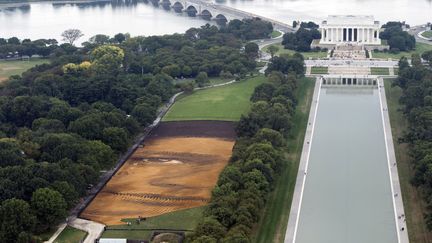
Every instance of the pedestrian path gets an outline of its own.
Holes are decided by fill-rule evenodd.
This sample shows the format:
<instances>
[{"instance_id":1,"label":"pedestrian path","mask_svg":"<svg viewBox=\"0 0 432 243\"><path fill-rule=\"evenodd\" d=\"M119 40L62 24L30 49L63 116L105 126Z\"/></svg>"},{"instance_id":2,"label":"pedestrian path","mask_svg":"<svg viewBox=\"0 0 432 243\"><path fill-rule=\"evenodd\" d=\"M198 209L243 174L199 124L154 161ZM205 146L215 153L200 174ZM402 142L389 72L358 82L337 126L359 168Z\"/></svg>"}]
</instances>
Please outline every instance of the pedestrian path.
<instances>
[{"instance_id":1,"label":"pedestrian path","mask_svg":"<svg viewBox=\"0 0 432 243\"><path fill-rule=\"evenodd\" d=\"M51 237L49 240L44 242L45 243L53 243L61 233L66 227L67 225L66 223L62 223L61 226L60 224L57 230Z\"/></svg>"},{"instance_id":2,"label":"pedestrian path","mask_svg":"<svg viewBox=\"0 0 432 243\"><path fill-rule=\"evenodd\" d=\"M382 78L379 78L378 81L379 95L382 108L385 138L387 150L388 164L390 173L393 196L394 196L395 217L398 230L398 237L399 243L409 243L408 232L406 222L401 190L400 185L396 158L394 148L393 140L389 115L388 110L386 95L384 87L384 82Z\"/></svg>"}]
</instances>

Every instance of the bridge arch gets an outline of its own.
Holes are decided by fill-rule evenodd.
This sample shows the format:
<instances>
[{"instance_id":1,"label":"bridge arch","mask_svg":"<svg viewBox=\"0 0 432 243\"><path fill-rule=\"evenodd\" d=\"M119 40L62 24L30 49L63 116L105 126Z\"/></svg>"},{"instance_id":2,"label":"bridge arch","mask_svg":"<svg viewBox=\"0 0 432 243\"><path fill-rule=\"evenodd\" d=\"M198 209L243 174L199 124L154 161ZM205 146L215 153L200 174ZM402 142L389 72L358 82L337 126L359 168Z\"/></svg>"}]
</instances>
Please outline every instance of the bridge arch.
<instances>
[{"instance_id":1,"label":"bridge arch","mask_svg":"<svg viewBox=\"0 0 432 243\"><path fill-rule=\"evenodd\" d=\"M162 6L165 10L169 10L171 7L171 1L169 0L162 0L161 4Z\"/></svg>"},{"instance_id":2,"label":"bridge arch","mask_svg":"<svg viewBox=\"0 0 432 243\"><path fill-rule=\"evenodd\" d=\"M178 2L176 2L172 5L172 9L173 8L175 12L180 13L183 11L184 7L182 3L177 1Z\"/></svg>"},{"instance_id":3,"label":"bridge arch","mask_svg":"<svg viewBox=\"0 0 432 243\"><path fill-rule=\"evenodd\" d=\"M198 12L198 10L194 7L196 6L191 5L187 7L186 10L185 10L190 17L196 17L196 15Z\"/></svg>"},{"instance_id":4,"label":"bridge arch","mask_svg":"<svg viewBox=\"0 0 432 243\"><path fill-rule=\"evenodd\" d=\"M222 25L227 25L225 24L229 21L228 20L225 15L221 14L217 14L219 15L216 15L215 19L217 23L217 24Z\"/></svg>"},{"instance_id":5,"label":"bridge arch","mask_svg":"<svg viewBox=\"0 0 432 243\"><path fill-rule=\"evenodd\" d=\"M150 1L155 7L159 6L159 0L150 0Z\"/></svg>"},{"instance_id":6,"label":"bridge arch","mask_svg":"<svg viewBox=\"0 0 432 243\"><path fill-rule=\"evenodd\" d=\"M200 13L201 18L205 19L206 20L211 20L212 16L213 17L210 11L206 9L204 10Z\"/></svg>"}]
</instances>

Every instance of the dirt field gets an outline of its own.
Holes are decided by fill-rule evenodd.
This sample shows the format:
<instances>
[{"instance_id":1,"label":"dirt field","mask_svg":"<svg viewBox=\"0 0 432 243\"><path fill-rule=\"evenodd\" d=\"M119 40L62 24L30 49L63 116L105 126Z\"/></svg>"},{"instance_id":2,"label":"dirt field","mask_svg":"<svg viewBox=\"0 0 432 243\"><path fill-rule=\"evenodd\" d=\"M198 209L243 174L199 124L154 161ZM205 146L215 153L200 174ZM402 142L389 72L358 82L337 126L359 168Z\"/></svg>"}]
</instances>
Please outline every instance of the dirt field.
<instances>
[{"instance_id":1,"label":"dirt field","mask_svg":"<svg viewBox=\"0 0 432 243\"><path fill-rule=\"evenodd\" d=\"M162 123L160 127L154 131L152 135L145 143L143 148L139 148L113 177L80 216L109 225L120 224L123 218L151 217L173 211L205 205L210 198L210 193L216 182L219 174L229 160L234 142L234 124L227 122L195 121L193 122L172 122Z\"/></svg>"}]
</instances>

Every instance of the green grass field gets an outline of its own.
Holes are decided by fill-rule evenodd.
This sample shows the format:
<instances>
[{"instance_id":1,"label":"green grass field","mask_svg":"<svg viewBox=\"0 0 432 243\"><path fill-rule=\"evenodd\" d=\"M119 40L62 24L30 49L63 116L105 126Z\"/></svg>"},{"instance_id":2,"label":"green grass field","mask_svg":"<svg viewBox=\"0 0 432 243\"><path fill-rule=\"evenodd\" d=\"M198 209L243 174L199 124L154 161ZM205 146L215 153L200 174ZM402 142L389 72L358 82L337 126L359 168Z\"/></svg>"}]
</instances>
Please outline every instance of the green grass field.
<instances>
[{"instance_id":1,"label":"green grass field","mask_svg":"<svg viewBox=\"0 0 432 243\"><path fill-rule=\"evenodd\" d=\"M371 74L374 75L389 75L390 73L389 68L379 67L373 67L369 68L371 69Z\"/></svg>"},{"instance_id":2,"label":"green grass field","mask_svg":"<svg viewBox=\"0 0 432 243\"><path fill-rule=\"evenodd\" d=\"M306 59L311 58L325 58L327 57L327 53L326 51L323 51L319 52L300 52ZM296 52L295 51L287 49L284 49L284 46L281 44L275 44L272 46L275 46L279 48L278 52L274 55L280 56L278 55L287 54L292 55ZM268 48L273 45L267 45L269 46L265 46L263 49L264 52L268 52Z\"/></svg>"},{"instance_id":3,"label":"green grass field","mask_svg":"<svg viewBox=\"0 0 432 243\"><path fill-rule=\"evenodd\" d=\"M229 79L223 79L219 77L214 77L210 78L209 77L209 82L205 85L214 85L223 83L228 82L234 79L235 78ZM186 78L184 79L178 79L174 80L174 84L179 84L188 82L196 80L192 78Z\"/></svg>"},{"instance_id":4,"label":"green grass field","mask_svg":"<svg viewBox=\"0 0 432 243\"><path fill-rule=\"evenodd\" d=\"M282 33L278 31L274 31L271 33L271 37L274 38L276 38L282 35Z\"/></svg>"},{"instance_id":5,"label":"green grass field","mask_svg":"<svg viewBox=\"0 0 432 243\"><path fill-rule=\"evenodd\" d=\"M311 74L328 74L328 67L311 67Z\"/></svg>"},{"instance_id":6,"label":"green grass field","mask_svg":"<svg viewBox=\"0 0 432 243\"><path fill-rule=\"evenodd\" d=\"M264 75L246 79L233 84L209 89L197 91L176 101L172 107L168 112L163 119L163 121L199 120L218 120L235 121L239 120L240 116L248 111L250 106L250 97L254 90L254 88L265 81Z\"/></svg>"},{"instance_id":7,"label":"green grass field","mask_svg":"<svg viewBox=\"0 0 432 243\"><path fill-rule=\"evenodd\" d=\"M85 238L87 234L86 232L69 226L66 226L66 227L54 241L56 243L74 243L79 242Z\"/></svg>"},{"instance_id":8,"label":"green grass field","mask_svg":"<svg viewBox=\"0 0 432 243\"><path fill-rule=\"evenodd\" d=\"M402 94L400 87L391 87L392 79L385 79L385 85L391 126L395 149L399 176L403 199L407 223L408 227L409 239L411 243L423 243L432 242L432 233L427 230L426 223L423 216L426 211L427 206L422 199L422 196L417 188L411 185L410 180L414 173L411 160L409 153L408 144L398 143L398 138L402 137L408 127L408 123L402 112L403 106L399 104L399 100Z\"/></svg>"},{"instance_id":9,"label":"green grass field","mask_svg":"<svg viewBox=\"0 0 432 243\"><path fill-rule=\"evenodd\" d=\"M408 58L411 58L411 55L415 53L420 54L420 55L424 52L431 50L432 50L432 45L422 43L418 43L416 44L416 48L414 51L406 52L402 52L395 54L394 54L387 52L377 52L373 51L372 56L374 58L379 58L386 59L390 58L398 60L399 59L404 56Z\"/></svg>"},{"instance_id":10,"label":"green grass field","mask_svg":"<svg viewBox=\"0 0 432 243\"><path fill-rule=\"evenodd\" d=\"M34 58L28 61L0 61L0 82L5 80L11 76L14 75L19 75L23 73L25 71L39 64L47 63L48 61L49 60L45 59Z\"/></svg>"},{"instance_id":11,"label":"green grass field","mask_svg":"<svg viewBox=\"0 0 432 243\"><path fill-rule=\"evenodd\" d=\"M269 199L263 213L263 217L258 226L255 233L253 242L259 243L276 242L283 242L290 212L290 207L294 190L303 143L313 94L315 79L304 78L300 83L296 92L299 102L296 108L296 112L293 118L293 126L290 132L286 156L287 162L283 169L281 174Z\"/></svg>"},{"instance_id":12,"label":"green grass field","mask_svg":"<svg viewBox=\"0 0 432 243\"><path fill-rule=\"evenodd\" d=\"M103 233L102 238L117 238L140 239L148 239L151 235L153 229L161 229L184 230L194 230L199 221L202 219L202 214L205 207L198 207L165 214L159 216L148 218L144 221L137 225L136 219L126 219L121 221L127 222L131 222L131 226L125 225L119 225L107 226L107 230Z\"/></svg>"},{"instance_id":13,"label":"green grass field","mask_svg":"<svg viewBox=\"0 0 432 243\"><path fill-rule=\"evenodd\" d=\"M426 38L432 38L432 30L428 30L430 31L426 31L422 33L422 36Z\"/></svg>"}]
</instances>

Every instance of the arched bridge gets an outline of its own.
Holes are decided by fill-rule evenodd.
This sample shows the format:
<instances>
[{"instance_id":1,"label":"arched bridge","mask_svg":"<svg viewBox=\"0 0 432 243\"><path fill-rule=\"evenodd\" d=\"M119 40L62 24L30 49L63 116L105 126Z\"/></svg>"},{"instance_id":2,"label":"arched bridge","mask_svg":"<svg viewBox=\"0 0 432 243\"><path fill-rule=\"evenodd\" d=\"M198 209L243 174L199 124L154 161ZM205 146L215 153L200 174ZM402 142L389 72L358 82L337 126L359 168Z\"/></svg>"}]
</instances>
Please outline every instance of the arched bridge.
<instances>
[{"instance_id":1,"label":"arched bridge","mask_svg":"<svg viewBox=\"0 0 432 243\"><path fill-rule=\"evenodd\" d=\"M215 4L209 1L203 0L150 0L153 4L162 6L167 9L172 8L176 12L186 12L189 16L194 17L200 17L207 20L214 20L220 24L223 24L233 19L258 18L273 23L274 28L286 32L293 32L294 30L291 26L285 23L275 20L254 14L233 8L223 5Z\"/></svg>"}]
</instances>

